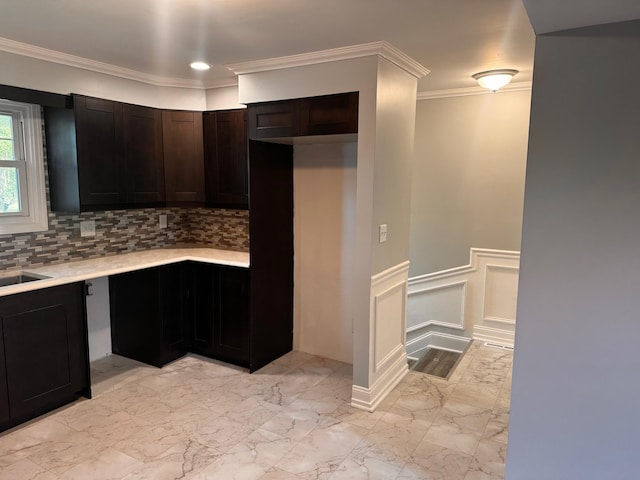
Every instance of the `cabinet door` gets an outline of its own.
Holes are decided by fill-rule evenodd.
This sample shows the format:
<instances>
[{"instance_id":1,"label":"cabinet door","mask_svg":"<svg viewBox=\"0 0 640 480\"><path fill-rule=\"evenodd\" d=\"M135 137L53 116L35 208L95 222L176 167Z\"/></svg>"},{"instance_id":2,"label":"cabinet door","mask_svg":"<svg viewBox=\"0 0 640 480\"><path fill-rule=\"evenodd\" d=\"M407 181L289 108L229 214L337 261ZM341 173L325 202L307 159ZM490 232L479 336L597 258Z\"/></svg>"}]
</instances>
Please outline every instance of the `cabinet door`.
<instances>
[{"instance_id":1,"label":"cabinet door","mask_svg":"<svg viewBox=\"0 0 640 480\"><path fill-rule=\"evenodd\" d=\"M123 110L124 140L124 167L126 172L125 177L127 181L127 201L128 205L145 206L153 206L162 205L165 197L162 135L162 120L160 111L152 108L130 105L124 105Z\"/></svg>"},{"instance_id":2,"label":"cabinet door","mask_svg":"<svg viewBox=\"0 0 640 480\"><path fill-rule=\"evenodd\" d=\"M162 111L162 117L166 202L171 203L204 203L205 197L202 113L185 111Z\"/></svg>"},{"instance_id":3,"label":"cabinet door","mask_svg":"<svg viewBox=\"0 0 640 480\"><path fill-rule=\"evenodd\" d=\"M71 400L80 393L89 391L86 323L83 284L77 283L4 297L0 304L6 363L6 371L9 400L12 421L27 419Z\"/></svg>"},{"instance_id":4,"label":"cabinet door","mask_svg":"<svg viewBox=\"0 0 640 480\"><path fill-rule=\"evenodd\" d=\"M279 101L249 105L248 109L249 121L249 138L257 140L262 139L286 137L292 137L297 135L297 129L299 122L299 104L297 100L287 100L285 101Z\"/></svg>"},{"instance_id":5,"label":"cabinet door","mask_svg":"<svg viewBox=\"0 0 640 480\"><path fill-rule=\"evenodd\" d=\"M0 322L0 425L8 421L10 417L9 402L7 383L5 359L4 344L2 330L2 322Z\"/></svg>"},{"instance_id":6,"label":"cabinet door","mask_svg":"<svg viewBox=\"0 0 640 480\"><path fill-rule=\"evenodd\" d=\"M114 353L152 365L160 367L186 353L186 343L183 329L184 323L182 277L180 264L147 269L116 275L109 277L112 348Z\"/></svg>"},{"instance_id":7,"label":"cabinet door","mask_svg":"<svg viewBox=\"0 0 640 480\"><path fill-rule=\"evenodd\" d=\"M214 351L217 357L244 366L248 366L249 360L249 273L247 269L228 267L217 267L216 296L218 300L216 311L214 327Z\"/></svg>"},{"instance_id":8,"label":"cabinet door","mask_svg":"<svg viewBox=\"0 0 640 480\"><path fill-rule=\"evenodd\" d=\"M161 365L166 364L183 356L187 353L187 343L185 334L186 322L186 290L184 286L185 279L183 274L186 264L179 263L159 268L159 286L160 318L162 331L161 336L162 347L161 352Z\"/></svg>"},{"instance_id":9,"label":"cabinet door","mask_svg":"<svg viewBox=\"0 0 640 480\"><path fill-rule=\"evenodd\" d=\"M95 208L103 209L107 206L115 206L124 204L126 200L126 184L123 180L123 115L122 104L111 101L75 95L74 100L79 184L81 209L85 211Z\"/></svg>"},{"instance_id":10,"label":"cabinet door","mask_svg":"<svg viewBox=\"0 0 640 480\"><path fill-rule=\"evenodd\" d=\"M159 281L157 268L152 268L111 276L109 278L109 293L111 322L112 352L117 354L156 366L161 366L160 351L161 340L159 324L161 312L158 298Z\"/></svg>"},{"instance_id":11,"label":"cabinet door","mask_svg":"<svg viewBox=\"0 0 640 480\"><path fill-rule=\"evenodd\" d=\"M305 98L300 100L300 124L299 135L303 136L358 133L358 92L352 93L348 93Z\"/></svg>"},{"instance_id":12,"label":"cabinet door","mask_svg":"<svg viewBox=\"0 0 640 480\"><path fill-rule=\"evenodd\" d=\"M203 117L205 165L206 191L206 197L207 205L234 208L248 208L247 133L246 123L247 115L246 109L212 112L204 112Z\"/></svg>"},{"instance_id":13,"label":"cabinet door","mask_svg":"<svg viewBox=\"0 0 640 480\"><path fill-rule=\"evenodd\" d=\"M192 351L207 356L243 366L249 366L249 288L248 284L249 270L243 268L227 267L195 263L192 268L194 282L193 293L193 302L194 306Z\"/></svg>"},{"instance_id":14,"label":"cabinet door","mask_svg":"<svg viewBox=\"0 0 640 480\"><path fill-rule=\"evenodd\" d=\"M191 296L190 300L193 304L191 350L195 353L211 357L214 353L214 319L217 303L217 299L215 294L216 274L216 270L214 266L206 264L194 263L191 266L192 277Z\"/></svg>"}]
</instances>

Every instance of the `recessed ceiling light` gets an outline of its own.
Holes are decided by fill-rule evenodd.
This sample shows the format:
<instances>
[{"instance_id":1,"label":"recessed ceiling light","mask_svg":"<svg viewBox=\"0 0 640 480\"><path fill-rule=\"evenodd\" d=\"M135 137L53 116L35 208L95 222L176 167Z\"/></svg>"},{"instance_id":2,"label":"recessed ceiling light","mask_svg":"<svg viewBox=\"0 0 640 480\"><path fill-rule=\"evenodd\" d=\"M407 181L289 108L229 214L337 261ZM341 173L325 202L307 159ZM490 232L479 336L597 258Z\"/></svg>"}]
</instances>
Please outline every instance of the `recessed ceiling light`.
<instances>
[{"instance_id":1,"label":"recessed ceiling light","mask_svg":"<svg viewBox=\"0 0 640 480\"><path fill-rule=\"evenodd\" d=\"M190 67L195 70L204 71L208 70L210 69L210 65L204 62L200 61L195 61L191 63L190 62Z\"/></svg>"}]
</instances>

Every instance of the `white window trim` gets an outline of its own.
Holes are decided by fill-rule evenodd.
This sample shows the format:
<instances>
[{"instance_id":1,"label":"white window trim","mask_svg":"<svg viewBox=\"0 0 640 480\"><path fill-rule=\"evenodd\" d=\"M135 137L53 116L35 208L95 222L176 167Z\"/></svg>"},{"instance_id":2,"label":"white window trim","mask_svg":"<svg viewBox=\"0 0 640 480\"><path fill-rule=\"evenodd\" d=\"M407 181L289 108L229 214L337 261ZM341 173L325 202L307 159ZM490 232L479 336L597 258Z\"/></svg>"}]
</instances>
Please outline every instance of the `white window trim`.
<instances>
[{"instance_id":1,"label":"white window trim","mask_svg":"<svg viewBox=\"0 0 640 480\"><path fill-rule=\"evenodd\" d=\"M23 121L24 143L24 153L26 165L26 181L28 204L28 215L0 216L0 235L35 232L48 230L48 220L44 174L43 144L42 133L42 119L40 106L0 99L0 108L8 110L18 112L22 115Z\"/></svg>"}]
</instances>

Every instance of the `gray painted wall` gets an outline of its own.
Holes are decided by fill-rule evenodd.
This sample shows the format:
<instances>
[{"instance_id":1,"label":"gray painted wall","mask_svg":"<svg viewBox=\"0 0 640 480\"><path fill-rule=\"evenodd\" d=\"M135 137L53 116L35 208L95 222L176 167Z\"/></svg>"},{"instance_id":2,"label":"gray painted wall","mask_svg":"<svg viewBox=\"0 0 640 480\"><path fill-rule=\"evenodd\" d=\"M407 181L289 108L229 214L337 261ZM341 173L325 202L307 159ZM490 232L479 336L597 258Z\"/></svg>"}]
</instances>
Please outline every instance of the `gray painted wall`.
<instances>
[{"instance_id":1,"label":"gray painted wall","mask_svg":"<svg viewBox=\"0 0 640 480\"><path fill-rule=\"evenodd\" d=\"M638 479L638 446L640 442L640 356L637 352L640 335L640 134L640 21L538 36L536 45L535 68L527 171L509 441L507 457L507 479Z\"/></svg>"},{"instance_id":2,"label":"gray painted wall","mask_svg":"<svg viewBox=\"0 0 640 480\"><path fill-rule=\"evenodd\" d=\"M530 91L521 91L417 101L417 107L412 192L410 252L411 267L410 276L415 276L469 264L470 247L512 250L519 250L521 229L530 104Z\"/></svg>"}]
</instances>

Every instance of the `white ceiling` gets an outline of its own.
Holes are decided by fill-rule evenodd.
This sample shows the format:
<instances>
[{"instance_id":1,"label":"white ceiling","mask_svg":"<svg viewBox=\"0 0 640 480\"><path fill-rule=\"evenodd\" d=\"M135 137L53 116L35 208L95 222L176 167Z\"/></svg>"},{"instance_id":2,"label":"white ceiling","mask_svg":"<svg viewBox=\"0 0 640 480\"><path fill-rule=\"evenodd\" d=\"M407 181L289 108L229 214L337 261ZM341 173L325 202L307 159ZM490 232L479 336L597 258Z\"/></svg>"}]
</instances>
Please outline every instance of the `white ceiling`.
<instances>
[{"instance_id":1,"label":"white ceiling","mask_svg":"<svg viewBox=\"0 0 640 480\"><path fill-rule=\"evenodd\" d=\"M522 0L526 7L532 24L536 33L541 34L562 30L594 25L640 19L640 0Z\"/></svg>"},{"instance_id":2,"label":"white ceiling","mask_svg":"<svg viewBox=\"0 0 640 480\"><path fill-rule=\"evenodd\" d=\"M532 76L534 35L521 0L145 0L0 0L0 37L164 78L169 83L176 79L189 80L195 86L207 87L234 83L234 76L223 65L292 55L385 40L432 71L419 84L418 91L432 91L476 86L471 74L493 68L514 68L520 71L513 82L529 82ZM196 58L215 65L205 74L190 71L187 64Z\"/></svg>"}]
</instances>

